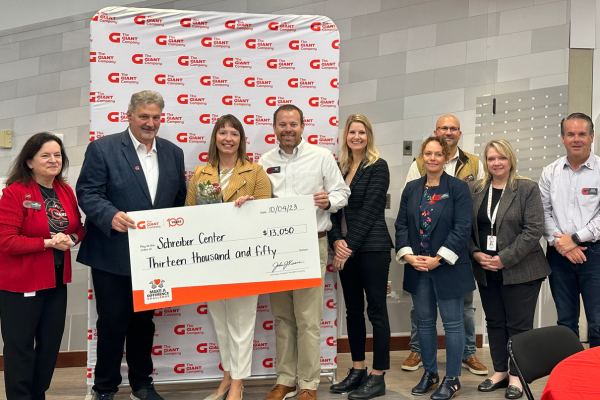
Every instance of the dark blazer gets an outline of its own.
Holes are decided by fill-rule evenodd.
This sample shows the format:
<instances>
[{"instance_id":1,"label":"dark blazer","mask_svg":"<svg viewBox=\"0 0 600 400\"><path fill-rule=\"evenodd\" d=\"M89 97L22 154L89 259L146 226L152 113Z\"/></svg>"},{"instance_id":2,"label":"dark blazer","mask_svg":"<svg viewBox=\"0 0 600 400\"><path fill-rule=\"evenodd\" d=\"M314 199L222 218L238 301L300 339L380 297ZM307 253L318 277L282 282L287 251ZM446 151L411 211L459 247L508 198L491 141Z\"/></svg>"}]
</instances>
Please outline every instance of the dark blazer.
<instances>
[{"instance_id":1,"label":"dark blazer","mask_svg":"<svg viewBox=\"0 0 600 400\"><path fill-rule=\"evenodd\" d=\"M438 194L449 194L448 198L439 201L441 206L434 209L431 218L433 223L431 232L430 243L431 254L437 254L440 248L444 247L459 257L453 265L446 263L428 272L420 272L405 264L403 289L414 294L420 274L431 274L438 298L445 299L462 296L474 290L475 286L467 246L470 234L472 215L467 210L472 210L472 202L467 183L450 176L444 172L441 177ZM420 255L420 205L424 187L427 178L426 175L420 179L409 182L403 190L399 213L395 224L396 230L396 254L404 247L410 247L415 255Z\"/></svg>"},{"instance_id":2,"label":"dark blazer","mask_svg":"<svg viewBox=\"0 0 600 400\"><path fill-rule=\"evenodd\" d=\"M152 204L148 186L139 159L127 130L117 134L106 136L90 143L86 151L85 157L76 188L79 205L86 215L85 227L86 235L78 252L77 261L89 266L119 275L130 275L130 260L127 233L121 233L111 228L112 219L117 212L122 211L126 212L183 206L186 194L183 150L165 139L155 138L159 168L159 178L155 200Z\"/></svg>"},{"instance_id":3,"label":"dark blazer","mask_svg":"<svg viewBox=\"0 0 600 400\"><path fill-rule=\"evenodd\" d=\"M385 214L386 196L390 179L389 169L386 161L380 158L373 165L363 168L365 161L361 162L349 186L351 193L345 211L348 232L346 238L342 238L341 225L343 212L341 208L337 213L331 215L332 228L328 233L328 240L332 249L334 241L344 239L353 253L357 251L389 251L393 246L385 220Z\"/></svg>"},{"instance_id":4,"label":"dark blazer","mask_svg":"<svg viewBox=\"0 0 600 400\"><path fill-rule=\"evenodd\" d=\"M514 190L507 186L499 204L496 222L497 242L500 259L504 265L503 274L503 285L515 284L533 281L548 276L551 271L539 241L544 231L544 211L538 184L528 179L517 179ZM473 218L471 239L469 243L469 252L471 256L476 252L481 251L477 222L477 215L482 204L483 200L489 189L489 184L482 188L476 189L478 184L473 182L470 186L473 202ZM485 270L476 261L472 260L472 267L475 278L479 284L487 285Z\"/></svg>"}]
</instances>

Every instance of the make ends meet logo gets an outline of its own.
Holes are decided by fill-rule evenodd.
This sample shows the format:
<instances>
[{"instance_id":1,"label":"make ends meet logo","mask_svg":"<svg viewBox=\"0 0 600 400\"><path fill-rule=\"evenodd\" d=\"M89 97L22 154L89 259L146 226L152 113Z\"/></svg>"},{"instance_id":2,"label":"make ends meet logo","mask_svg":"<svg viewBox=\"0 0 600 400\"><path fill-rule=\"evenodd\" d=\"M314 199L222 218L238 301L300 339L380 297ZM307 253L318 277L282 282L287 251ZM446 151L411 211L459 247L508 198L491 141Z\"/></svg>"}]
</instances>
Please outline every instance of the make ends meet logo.
<instances>
[{"instance_id":1,"label":"make ends meet logo","mask_svg":"<svg viewBox=\"0 0 600 400\"><path fill-rule=\"evenodd\" d=\"M306 79L304 78L290 78L288 81L288 86L291 88L312 89L317 89L315 81Z\"/></svg>"},{"instance_id":2,"label":"make ends meet logo","mask_svg":"<svg viewBox=\"0 0 600 400\"><path fill-rule=\"evenodd\" d=\"M295 70L294 62L283 59L268 59L266 63L267 67L271 69L290 70Z\"/></svg>"},{"instance_id":3,"label":"make ends meet logo","mask_svg":"<svg viewBox=\"0 0 600 400\"><path fill-rule=\"evenodd\" d=\"M118 24L116 17L115 17L103 12L97 12L91 21L105 23L114 24Z\"/></svg>"},{"instance_id":4,"label":"make ends meet logo","mask_svg":"<svg viewBox=\"0 0 600 400\"><path fill-rule=\"evenodd\" d=\"M273 42L268 42L262 39L258 39L250 38L252 39L247 39L245 43L246 48L250 49L261 50L274 50L274 47Z\"/></svg>"},{"instance_id":5,"label":"make ends meet logo","mask_svg":"<svg viewBox=\"0 0 600 400\"><path fill-rule=\"evenodd\" d=\"M243 21L239 20L230 20L225 22L224 26L228 29L237 30L244 30L253 31L252 23L247 23Z\"/></svg>"},{"instance_id":6,"label":"make ends meet logo","mask_svg":"<svg viewBox=\"0 0 600 400\"><path fill-rule=\"evenodd\" d=\"M115 72L114 73L110 73L108 76L108 80L110 83L127 84L139 84L139 80L137 76L133 76L125 73L121 73Z\"/></svg>"},{"instance_id":7,"label":"make ends meet logo","mask_svg":"<svg viewBox=\"0 0 600 400\"><path fill-rule=\"evenodd\" d=\"M197 18L182 18L180 21L180 25L183 27L190 28L205 29L209 29L209 27L208 22Z\"/></svg>"},{"instance_id":8,"label":"make ends meet logo","mask_svg":"<svg viewBox=\"0 0 600 400\"><path fill-rule=\"evenodd\" d=\"M203 37L200 42L202 46L206 47L219 48L225 48L229 49L230 45L228 40L224 40L220 38L216 37Z\"/></svg>"},{"instance_id":9,"label":"make ends meet logo","mask_svg":"<svg viewBox=\"0 0 600 400\"><path fill-rule=\"evenodd\" d=\"M139 25L156 26L164 27L164 24L163 19L150 17L151 16L140 15L138 15L133 18L135 24Z\"/></svg>"},{"instance_id":10,"label":"make ends meet logo","mask_svg":"<svg viewBox=\"0 0 600 400\"><path fill-rule=\"evenodd\" d=\"M153 65L162 66L161 58L160 57L156 57L149 54L144 54L138 53L140 54L133 54L132 57L132 61L134 64L141 65Z\"/></svg>"},{"instance_id":11,"label":"make ends meet logo","mask_svg":"<svg viewBox=\"0 0 600 400\"><path fill-rule=\"evenodd\" d=\"M115 56L111 55L101 52L90 52L90 63L99 63L112 64L116 64Z\"/></svg>"},{"instance_id":12,"label":"make ends meet logo","mask_svg":"<svg viewBox=\"0 0 600 400\"><path fill-rule=\"evenodd\" d=\"M316 43L312 43L304 40L291 40L288 45L291 50L306 51L316 51L317 47Z\"/></svg>"},{"instance_id":13,"label":"make ends meet logo","mask_svg":"<svg viewBox=\"0 0 600 400\"><path fill-rule=\"evenodd\" d=\"M182 66L203 67L208 67L207 60L193 56L183 55L178 58L178 64Z\"/></svg>"},{"instance_id":14,"label":"make ends meet logo","mask_svg":"<svg viewBox=\"0 0 600 400\"><path fill-rule=\"evenodd\" d=\"M179 104L190 105L199 105L206 106L207 102L205 97L201 97L194 94L181 94L177 97L177 101Z\"/></svg>"},{"instance_id":15,"label":"make ends meet logo","mask_svg":"<svg viewBox=\"0 0 600 400\"><path fill-rule=\"evenodd\" d=\"M110 41L114 43L127 44L132 44L139 45L140 43L139 38L138 36L134 36L127 33L111 32L108 37Z\"/></svg>"},{"instance_id":16,"label":"make ends meet logo","mask_svg":"<svg viewBox=\"0 0 600 400\"><path fill-rule=\"evenodd\" d=\"M184 143L205 144L207 143L205 136L200 134L189 132L181 132L176 135L177 142Z\"/></svg>"},{"instance_id":17,"label":"make ends meet logo","mask_svg":"<svg viewBox=\"0 0 600 400\"><path fill-rule=\"evenodd\" d=\"M171 35L160 35L156 36L155 41L158 45L165 46L169 46L184 47L186 46L185 41L183 38L179 38Z\"/></svg>"},{"instance_id":18,"label":"make ends meet logo","mask_svg":"<svg viewBox=\"0 0 600 400\"><path fill-rule=\"evenodd\" d=\"M115 100L113 95L108 95L102 92L90 92L90 100L89 98L90 103L115 103Z\"/></svg>"},{"instance_id":19,"label":"make ends meet logo","mask_svg":"<svg viewBox=\"0 0 600 400\"><path fill-rule=\"evenodd\" d=\"M239 58L228 57L223 59L223 65L227 68L233 68L252 69L251 61L249 60L250 59L246 60Z\"/></svg>"},{"instance_id":20,"label":"make ends meet logo","mask_svg":"<svg viewBox=\"0 0 600 400\"><path fill-rule=\"evenodd\" d=\"M288 22L272 22L268 24L268 29L273 31L286 32L296 32L296 28L295 25Z\"/></svg>"},{"instance_id":21,"label":"make ends meet logo","mask_svg":"<svg viewBox=\"0 0 600 400\"><path fill-rule=\"evenodd\" d=\"M291 99L286 99L285 97L279 96L271 96L266 98L265 103L269 106L273 106L278 107L285 104L293 104L293 100Z\"/></svg>"}]
</instances>

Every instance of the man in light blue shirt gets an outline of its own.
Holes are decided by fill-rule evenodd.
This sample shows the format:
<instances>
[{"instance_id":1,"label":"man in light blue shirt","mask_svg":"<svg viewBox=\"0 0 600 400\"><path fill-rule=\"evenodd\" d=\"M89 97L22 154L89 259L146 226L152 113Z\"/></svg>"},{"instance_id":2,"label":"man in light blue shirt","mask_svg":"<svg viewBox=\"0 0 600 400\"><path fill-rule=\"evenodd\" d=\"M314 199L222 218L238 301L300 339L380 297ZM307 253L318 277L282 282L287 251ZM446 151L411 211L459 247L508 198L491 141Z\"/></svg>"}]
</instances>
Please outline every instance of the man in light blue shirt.
<instances>
[{"instance_id":1,"label":"man in light blue shirt","mask_svg":"<svg viewBox=\"0 0 600 400\"><path fill-rule=\"evenodd\" d=\"M600 237L600 158L591 151L594 135L593 124L590 118L582 113L572 113L561 122L561 135L567 154L544 168L539 182L545 214L545 229L544 236L548 243L547 257L552 270L549 280L558 315L558 324L566 326L579 335L580 293L583 301L588 323L589 341L591 348L600 345L600 243L597 242Z\"/></svg>"}]
</instances>

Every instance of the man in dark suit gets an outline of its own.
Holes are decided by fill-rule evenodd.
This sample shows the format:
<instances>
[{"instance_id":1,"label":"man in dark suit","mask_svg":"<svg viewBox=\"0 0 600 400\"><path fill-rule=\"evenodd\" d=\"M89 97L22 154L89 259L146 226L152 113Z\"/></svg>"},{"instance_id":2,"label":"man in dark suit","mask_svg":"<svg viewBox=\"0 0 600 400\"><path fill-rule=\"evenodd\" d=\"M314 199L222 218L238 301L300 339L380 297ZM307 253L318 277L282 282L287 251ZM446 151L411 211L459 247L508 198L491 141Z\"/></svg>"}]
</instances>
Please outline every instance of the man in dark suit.
<instances>
[{"instance_id":1,"label":"man in dark suit","mask_svg":"<svg viewBox=\"0 0 600 400\"><path fill-rule=\"evenodd\" d=\"M120 370L125 340L129 382L132 388L132 399L143 400L163 400L155 391L150 374L154 371L151 356L154 332L153 311L133 312L133 305L130 262L127 230L136 228L136 224L126 212L183 206L186 194L183 151L173 144L156 136L159 130L164 101L160 93L148 90L133 94L128 109L129 128L120 133L104 137L89 144L76 188L79 205L86 215L86 235L76 260L91 267L96 297L98 339L93 400L112 400L121 382Z\"/></svg>"}]
</instances>

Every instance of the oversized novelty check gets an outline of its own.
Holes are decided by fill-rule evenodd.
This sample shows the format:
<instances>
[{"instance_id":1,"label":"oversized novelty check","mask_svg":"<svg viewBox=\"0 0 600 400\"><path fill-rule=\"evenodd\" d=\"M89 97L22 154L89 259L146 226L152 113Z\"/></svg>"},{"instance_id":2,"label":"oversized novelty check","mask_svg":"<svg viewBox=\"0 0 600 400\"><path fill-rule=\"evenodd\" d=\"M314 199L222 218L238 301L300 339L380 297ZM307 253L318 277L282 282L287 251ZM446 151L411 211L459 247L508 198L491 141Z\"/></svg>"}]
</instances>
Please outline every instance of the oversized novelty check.
<instances>
[{"instance_id":1,"label":"oversized novelty check","mask_svg":"<svg viewBox=\"0 0 600 400\"><path fill-rule=\"evenodd\" d=\"M266 293L320 286L321 278L315 208L312 195L295 197L248 201L238 209L231 203L215 204L134 212L127 213L136 223L138 229L129 229L129 240L134 306L135 311L154 309Z\"/></svg>"}]
</instances>

